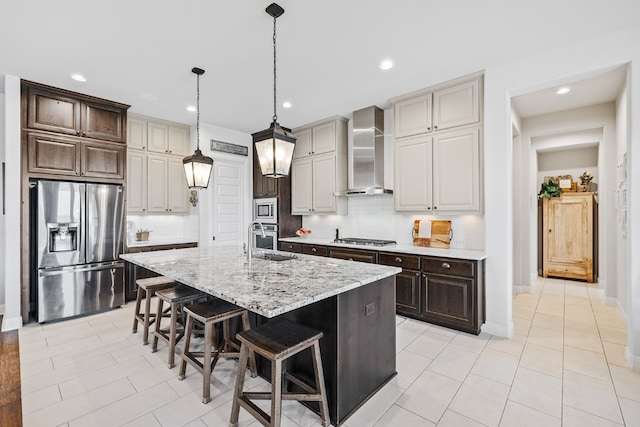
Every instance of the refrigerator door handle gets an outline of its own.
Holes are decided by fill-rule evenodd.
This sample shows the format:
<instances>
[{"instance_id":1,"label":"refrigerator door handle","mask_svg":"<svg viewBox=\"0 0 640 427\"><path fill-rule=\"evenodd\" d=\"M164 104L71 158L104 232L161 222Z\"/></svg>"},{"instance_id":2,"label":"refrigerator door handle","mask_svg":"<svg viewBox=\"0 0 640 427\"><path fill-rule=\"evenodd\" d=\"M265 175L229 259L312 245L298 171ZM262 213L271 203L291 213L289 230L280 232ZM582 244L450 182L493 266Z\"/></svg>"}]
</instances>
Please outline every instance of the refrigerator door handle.
<instances>
[{"instance_id":1,"label":"refrigerator door handle","mask_svg":"<svg viewBox=\"0 0 640 427\"><path fill-rule=\"evenodd\" d=\"M115 273L117 268L121 268L125 266L123 262L113 262L115 263L101 264L96 264L84 265L81 267L63 267L43 269L39 269L39 276L42 277L58 275L63 274L70 272L75 272L96 271L100 270L111 269L111 273Z\"/></svg>"}]
</instances>

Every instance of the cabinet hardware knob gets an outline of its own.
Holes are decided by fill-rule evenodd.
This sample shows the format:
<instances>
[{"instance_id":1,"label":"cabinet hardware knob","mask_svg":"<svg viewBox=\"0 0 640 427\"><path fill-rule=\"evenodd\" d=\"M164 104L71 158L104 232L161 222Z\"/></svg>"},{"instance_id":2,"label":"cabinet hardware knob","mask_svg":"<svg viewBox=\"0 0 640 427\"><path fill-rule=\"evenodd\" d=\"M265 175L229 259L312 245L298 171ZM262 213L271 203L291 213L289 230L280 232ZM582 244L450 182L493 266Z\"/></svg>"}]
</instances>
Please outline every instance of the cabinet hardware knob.
<instances>
[{"instance_id":1,"label":"cabinet hardware knob","mask_svg":"<svg viewBox=\"0 0 640 427\"><path fill-rule=\"evenodd\" d=\"M434 206L433 210L434 208L434 210L437 209L437 206Z\"/></svg>"},{"instance_id":2,"label":"cabinet hardware knob","mask_svg":"<svg viewBox=\"0 0 640 427\"><path fill-rule=\"evenodd\" d=\"M83 136L86 136L86 132L84 130L82 133Z\"/></svg>"},{"instance_id":3,"label":"cabinet hardware knob","mask_svg":"<svg viewBox=\"0 0 640 427\"><path fill-rule=\"evenodd\" d=\"M142 210L143 212L147 210L145 209L144 207Z\"/></svg>"},{"instance_id":4,"label":"cabinet hardware knob","mask_svg":"<svg viewBox=\"0 0 640 427\"><path fill-rule=\"evenodd\" d=\"M76 130L76 134L79 135L80 135L80 131L78 130Z\"/></svg>"},{"instance_id":5,"label":"cabinet hardware knob","mask_svg":"<svg viewBox=\"0 0 640 427\"><path fill-rule=\"evenodd\" d=\"M427 207L427 210L431 210L431 207Z\"/></svg>"},{"instance_id":6,"label":"cabinet hardware knob","mask_svg":"<svg viewBox=\"0 0 640 427\"><path fill-rule=\"evenodd\" d=\"M416 276L420 276L420 273L415 273Z\"/></svg>"},{"instance_id":7,"label":"cabinet hardware knob","mask_svg":"<svg viewBox=\"0 0 640 427\"><path fill-rule=\"evenodd\" d=\"M398 257L396 257L395 260L395 262L402 263L402 258Z\"/></svg>"},{"instance_id":8,"label":"cabinet hardware knob","mask_svg":"<svg viewBox=\"0 0 640 427\"><path fill-rule=\"evenodd\" d=\"M288 248L291 249L292 249L292 245L289 245Z\"/></svg>"},{"instance_id":9,"label":"cabinet hardware knob","mask_svg":"<svg viewBox=\"0 0 640 427\"><path fill-rule=\"evenodd\" d=\"M436 125L434 125L434 129L438 129L438 126Z\"/></svg>"},{"instance_id":10,"label":"cabinet hardware knob","mask_svg":"<svg viewBox=\"0 0 640 427\"><path fill-rule=\"evenodd\" d=\"M147 147L143 146L142 145L142 149L145 149Z\"/></svg>"},{"instance_id":11,"label":"cabinet hardware knob","mask_svg":"<svg viewBox=\"0 0 640 427\"><path fill-rule=\"evenodd\" d=\"M427 127L427 131L431 131L431 127Z\"/></svg>"},{"instance_id":12,"label":"cabinet hardware knob","mask_svg":"<svg viewBox=\"0 0 640 427\"><path fill-rule=\"evenodd\" d=\"M312 248L311 251L313 252L317 252L317 249L316 248Z\"/></svg>"},{"instance_id":13,"label":"cabinet hardware knob","mask_svg":"<svg viewBox=\"0 0 640 427\"><path fill-rule=\"evenodd\" d=\"M425 278L427 277L426 274L422 274L422 277Z\"/></svg>"},{"instance_id":14,"label":"cabinet hardware knob","mask_svg":"<svg viewBox=\"0 0 640 427\"><path fill-rule=\"evenodd\" d=\"M442 267L447 269L451 268L450 264L445 262L445 263L442 264Z\"/></svg>"},{"instance_id":15,"label":"cabinet hardware knob","mask_svg":"<svg viewBox=\"0 0 640 427\"><path fill-rule=\"evenodd\" d=\"M349 261L353 261L353 258L348 258Z\"/></svg>"}]
</instances>

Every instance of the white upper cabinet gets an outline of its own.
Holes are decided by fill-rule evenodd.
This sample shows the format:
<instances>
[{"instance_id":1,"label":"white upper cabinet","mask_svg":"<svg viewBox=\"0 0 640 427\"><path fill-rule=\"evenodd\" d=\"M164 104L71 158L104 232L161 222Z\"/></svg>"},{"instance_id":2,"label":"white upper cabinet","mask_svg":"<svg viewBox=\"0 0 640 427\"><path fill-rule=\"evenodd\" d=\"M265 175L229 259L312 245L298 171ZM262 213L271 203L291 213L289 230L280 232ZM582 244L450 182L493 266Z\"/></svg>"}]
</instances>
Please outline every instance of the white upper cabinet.
<instances>
[{"instance_id":1,"label":"white upper cabinet","mask_svg":"<svg viewBox=\"0 0 640 427\"><path fill-rule=\"evenodd\" d=\"M292 214L299 215L322 213L342 213L346 211L346 200L340 200L334 193L346 190L347 182L347 123L344 118L338 117L311 124L294 130L297 140L291 170L292 200Z\"/></svg>"},{"instance_id":2,"label":"white upper cabinet","mask_svg":"<svg viewBox=\"0 0 640 427\"><path fill-rule=\"evenodd\" d=\"M182 158L190 153L190 130L189 126L142 116L130 114L128 118L127 151L127 212L132 213L160 213L183 214L188 212L188 194L186 180L182 163Z\"/></svg>"},{"instance_id":3,"label":"white upper cabinet","mask_svg":"<svg viewBox=\"0 0 640 427\"><path fill-rule=\"evenodd\" d=\"M472 80L428 92L422 90L419 94L400 97L393 100L394 104L394 135L396 139L468 125L480 125L481 111L481 80L477 78Z\"/></svg>"},{"instance_id":4,"label":"white upper cabinet","mask_svg":"<svg viewBox=\"0 0 640 427\"><path fill-rule=\"evenodd\" d=\"M427 135L404 139L395 143L395 211L457 212L462 211L471 212L480 210L480 144L478 127L440 133L431 136Z\"/></svg>"},{"instance_id":5,"label":"white upper cabinet","mask_svg":"<svg viewBox=\"0 0 640 427\"><path fill-rule=\"evenodd\" d=\"M136 118L129 115L127 122L127 148L132 149L145 150L147 142L147 124L146 120Z\"/></svg>"},{"instance_id":6,"label":"white upper cabinet","mask_svg":"<svg viewBox=\"0 0 640 427\"><path fill-rule=\"evenodd\" d=\"M395 120L394 127L394 134L395 138L399 138L411 136L429 132L432 130L432 95L428 94L422 96L398 102L394 106L394 116Z\"/></svg>"},{"instance_id":7,"label":"white upper cabinet","mask_svg":"<svg viewBox=\"0 0 640 427\"><path fill-rule=\"evenodd\" d=\"M433 126L434 130L442 130L470 124L478 123L480 118L479 109L480 109L478 80L474 80L469 82L449 88L433 92Z\"/></svg>"},{"instance_id":8,"label":"white upper cabinet","mask_svg":"<svg viewBox=\"0 0 640 427\"><path fill-rule=\"evenodd\" d=\"M439 211L478 211L480 207L480 141L478 128L459 130L433 135L433 209Z\"/></svg>"}]
</instances>

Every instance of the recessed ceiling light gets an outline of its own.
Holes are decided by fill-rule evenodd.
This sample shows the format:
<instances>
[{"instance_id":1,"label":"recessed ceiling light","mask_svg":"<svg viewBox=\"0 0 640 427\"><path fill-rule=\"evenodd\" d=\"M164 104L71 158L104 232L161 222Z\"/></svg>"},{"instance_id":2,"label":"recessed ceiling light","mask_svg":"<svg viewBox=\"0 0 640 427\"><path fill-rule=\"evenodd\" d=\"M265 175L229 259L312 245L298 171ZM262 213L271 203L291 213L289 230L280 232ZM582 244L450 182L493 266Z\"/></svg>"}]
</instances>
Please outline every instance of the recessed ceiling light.
<instances>
[{"instance_id":1,"label":"recessed ceiling light","mask_svg":"<svg viewBox=\"0 0 640 427\"><path fill-rule=\"evenodd\" d=\"M188 106L187 107L187 111L192 112L196 112L197 110L195 106L190 105Z\"/></svg>"},{"instance_id":2,"label":"recessed ceiling light","mask_svg":"<svg viewBox=\"0 0 640 427\"><path fill-rule=\"evenodd\" d=\"M393 61L389 60L385 60L380 63L380 68L383 70L388 70L394 67L394 65Z\"/></svg>"},{"instance_id":3,"label":"recessed ceiling light","mask_svg":"<svg viewBox=\"0 0 640 427\"><path fill-rule=\"evenodd\" d=\"M292 103L288 101L284 101L286 102L283 102L282 106L284 107L282 108L287 108L287 109L292 107Z\"/></svg>"},{"instance_id":4,"label":"recessed ceiling light","mask_svg":"<svg viewBox=\"0 0 640 427\"><path fill-rule=\"evenodd\" d=\"M77 73L75 73L70 76L70 77L75 80L81 82L86 82L87 80L85 76L81 74Z\"/></svg>"},{"instance_id":5,"label":"recessed ceiling light","mask_svg":"<svg viewBox=\"0 0 640 427\"><path fill-rule=\"evenodd\" d=\"M556 94L560 95L568 93L571 89L568 87L560 87L556 92Z\"/></svg>"}]
</instances>

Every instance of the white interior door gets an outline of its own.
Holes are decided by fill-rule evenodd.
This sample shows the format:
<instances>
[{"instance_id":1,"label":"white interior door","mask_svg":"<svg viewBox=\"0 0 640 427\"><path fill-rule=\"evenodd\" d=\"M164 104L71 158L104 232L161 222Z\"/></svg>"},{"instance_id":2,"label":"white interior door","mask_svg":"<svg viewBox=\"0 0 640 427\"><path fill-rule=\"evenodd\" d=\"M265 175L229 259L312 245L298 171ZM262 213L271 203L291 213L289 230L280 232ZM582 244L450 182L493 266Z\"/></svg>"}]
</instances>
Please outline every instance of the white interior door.
<instances>
[{"instance_id":1,"label":"white interior door","mask_svg":"<svg viewBox=\"0 0 640 427\"><path fill-rule=\"evenodd\" d=\"M213 190L209 195L208 218L206 219L210 226L211 235L207 239L214 245L241 245L245 237L244 228L245 206L245 161L237 161L226 159L215 159L212 180L209 190Z\"/></svg>"}]
</instances>

